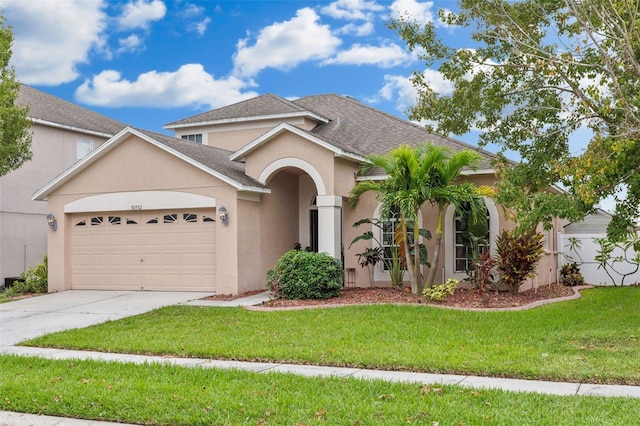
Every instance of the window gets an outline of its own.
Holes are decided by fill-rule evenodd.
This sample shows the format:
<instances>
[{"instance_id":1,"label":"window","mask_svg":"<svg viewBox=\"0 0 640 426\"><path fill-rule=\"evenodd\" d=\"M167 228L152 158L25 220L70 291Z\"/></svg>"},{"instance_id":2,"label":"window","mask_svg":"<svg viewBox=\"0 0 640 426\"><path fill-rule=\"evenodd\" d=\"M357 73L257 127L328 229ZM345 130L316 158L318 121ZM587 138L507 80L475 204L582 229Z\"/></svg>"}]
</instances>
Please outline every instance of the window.
<instances>
[{"instance_id":1,"label":"window","mask_svg":"<svg viewBox=\"0 0 640 426\"><path fill-rule=\"evenodd\" d=\"M178 215L174 213L175 214L170 214L164 215L163 219L163 223L167 224L168 223L175 223L177 220Z\"/></svg>"},{"instance_id":2,"label":"window","mask_svg":"<svg viewBox=\"0 0 640 426\"><path fill-rule=\"evenodd\" d=\"M87 156L87 155L93 151L93 142L92 140L82 139L77 139L77 160L80 160Z\"/></svg>"},{"instance_id":3,"label":"window","mask_svg":"<svg viewBox=\"0 0 640 426\"><path fill-rule=\"evenodd\" d=\"M111 225L120 225L121 223L121 217L119 216L110 216L109 215L108 220Z\"/></svg>"},{"instance_id":4,"label":"window","mask_svg":"<svg viewBox=\"0 0 640 426\"><path fill-rule=\"evenodd\" d=\"M469 217L469 205L463 205L455 215L455 247L454 264L455 272L465 272L472 268L472 257L474 252L478 255L489 250L490 232L490 218L487 211L487 216L486 223L472 224Z\"/></svg>"},{"instance_id":5,"label":"window","mask_svg":"<svg viewBox=\"0 0 640 426\"><path fill-rule=\"evenodd\" d=\"M184 222L191 223L197 223L198 219L198 218L197 214L191 213L183 213L183 218Z\"/></svg>"},{"instance_id":6,"label":"window","mask_svg":"<svg viewBox=\"0 0 640 426\"><path fill-rule=\"evenodd\" d=\"M101 216L97 217L92 217L91 220L91 226L97 226L102 224L103 222L103 217Z\"/></svg>"},{"instance_id":7,"label":"window","mask_svg":"<svg viewBox=\"0 0 640 426\"><path fill-rule=\"evenodd\" d=\"M211 218L213 217L205 216L203 214L203 222L208 223L215 222L215 219Z\"/></svg>"},{"instance_id":8,"label":"window","mask_svg":"<svg viewBox=\"0 0 640 426\"><path fill-rule=\"evenodd\" d=\"M188 135L181 135L182 139L186 140L200 144L202 144L202 134L190 134Z\"/></svg>"},{"instance_id":9,"label":"window","mask_svg":"<svg viewBox=\"0 0 640 426\"><path fill-rule=\"evenodd\" d=\"M387 271L387 265L392 259L392 250L397 248L395 241L395 234L400 222L400 214L398 208L392 208L389 214L389 218L382 223L382 237L380 241L382 245L383 253L383 262L381 262L382 271ZM413 244L413 224L411 221L407 221L408 242L411 247Z\"/></svg>"}]
</instances>

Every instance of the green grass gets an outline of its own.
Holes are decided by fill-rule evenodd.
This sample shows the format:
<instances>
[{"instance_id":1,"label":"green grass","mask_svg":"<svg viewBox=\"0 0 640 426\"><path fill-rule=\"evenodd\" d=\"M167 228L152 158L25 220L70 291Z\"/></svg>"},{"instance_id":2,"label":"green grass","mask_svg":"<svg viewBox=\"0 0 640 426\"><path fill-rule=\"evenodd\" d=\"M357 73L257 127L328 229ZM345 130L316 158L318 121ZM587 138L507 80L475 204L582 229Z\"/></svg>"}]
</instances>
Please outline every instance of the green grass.
<instances>
[{"instance_id":1,"label":"green grass","mask_svg":"<svg viewBox=\"0 0 640 426\"><path fill-rule=\"evenodd\" d=\"M0 409L21 412L152 425L305 425L325 424L356 425L438 424L443 425L618 425L637 423L640 400L628 398L566 397L450 387L427 386L349 379L325 378L307 378L284 374L262 374L243 371L207 369L148 364L142 365L70 360L53 360L0 355Z\"/></svg>"},{"instance_id":2,"label":"green grass","mask_svg":"<svg viewBox=\"0 0 640 426\"><path fill-rule=\"evenodd\" d=\"M582 299L550 305L532 310L511 312L461 312L421 306L365 306L301 311L255 312L242 309L172 306L141 315L86 328L53 334L29 341L28 345L131 353L226 359L270 361L431 372L468 374L562 381L640 385L640 287L584 290Z\"/></svg>"}]
</instances>

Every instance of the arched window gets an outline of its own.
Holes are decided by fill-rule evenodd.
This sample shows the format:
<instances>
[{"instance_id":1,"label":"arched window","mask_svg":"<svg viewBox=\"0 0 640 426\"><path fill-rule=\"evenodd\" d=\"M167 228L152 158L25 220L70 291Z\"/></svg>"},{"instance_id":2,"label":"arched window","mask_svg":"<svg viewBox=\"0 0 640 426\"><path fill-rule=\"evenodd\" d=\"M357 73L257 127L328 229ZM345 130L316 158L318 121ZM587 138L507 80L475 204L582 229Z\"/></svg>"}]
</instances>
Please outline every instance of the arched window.
<instances>
[{"instance_id":1,"label":"arched window","mask_svg":"<svg viewBox=\"0 0 640 426\"><path fill-rule=\"evenodd\" d=\"M372 225L372 230L374 237L372 244L374 248L380 245L383 250L383 255L385 260L390 260L392 256L392 251L396 247L394 236L400 222L400 214L398 208L392 208L389 213L387 218L383 218L380 212L380 206L379 204L374 212L374 218L381 221L380 226ZM374 274L374 280L381 281L386 281L390 280L388 269L385 262L380 261L376 266ZM408 222L409 245L413 245L413 222ZM421 226L422 220L422 215L419 211L418 218L419 226Z\"/></svg>"},{"instance_id":2,"label":"arched window","mask_svg":"<svg viewBox=\"0 0 640 426\"><path fill-rule=\"evenodd\" d=\"M454 255L454 271L457 273L464 273L472 268L472 260L490 249L489 244L491 239L490 230L490 225L491 219L487 211L486 216L486 220L473 221L470 215L470 207L468 203L465 203L456 210L454 221L455 236L454 241L455 248Z\"/></svg>"},{"instance_id":3,"label":"arched window","mask_svg":"<svg viewBox=\"0 0 640 426\"><path fill-rule=\"evenodd\" d=\"M464 279L467 275L467 271L469 264L468 256L471 249L470 237L467 233L468 227L464 219L465 214L458 214L454 205L450 205L447 209L445 216L444 227L444 263L443 280L450 278ZM486 225L488 229L486 236L478 241L478 254L485 250L489 250L495 257L495 239L499 232L500 220L498 210L493 200L488 197L483 197L484 202L487 209L487 221Z\"/></svg>"}]
</instances>

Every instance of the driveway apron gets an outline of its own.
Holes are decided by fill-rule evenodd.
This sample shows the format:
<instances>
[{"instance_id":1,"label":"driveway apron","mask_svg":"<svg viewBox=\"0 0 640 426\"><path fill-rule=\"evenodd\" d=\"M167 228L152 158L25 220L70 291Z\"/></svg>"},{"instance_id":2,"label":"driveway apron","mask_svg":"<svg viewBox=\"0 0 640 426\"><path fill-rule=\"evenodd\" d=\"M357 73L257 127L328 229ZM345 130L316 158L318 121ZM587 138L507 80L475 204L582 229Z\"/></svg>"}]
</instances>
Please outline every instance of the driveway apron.
<instances>
[{"instance_id":1,"label":"driveway apron","mask_svg":"<svg viewBox=\"0 0 640 426\"><path fill-rule=\"evenodd\" d=\"M167 292L125 291L71 290L63 292L53 293L24 299L8 303L0 304L0 346L11 346L21 341L49 333L87 326L147 312L164 306L179 304L198 299L213 294L200 292Z\"/></svg>"}]
</instances>

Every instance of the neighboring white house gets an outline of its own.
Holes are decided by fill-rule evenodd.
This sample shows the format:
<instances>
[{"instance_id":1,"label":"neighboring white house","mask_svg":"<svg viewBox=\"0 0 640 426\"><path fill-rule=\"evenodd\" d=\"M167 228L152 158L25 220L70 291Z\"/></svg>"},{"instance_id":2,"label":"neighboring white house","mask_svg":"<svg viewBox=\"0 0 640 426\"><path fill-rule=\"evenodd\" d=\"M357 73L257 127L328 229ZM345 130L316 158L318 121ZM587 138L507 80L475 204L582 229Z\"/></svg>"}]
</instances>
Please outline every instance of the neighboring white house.
<instances>
[{"instance_id":1,"label":"neighboring white house","mask_svg":"<svg viewBox=\"0 0 640 426\"><path fill-rule=\"evenodd\" d=\"M32 194L39 188L61 173L126 126L122 123L27 86L21 85L17 104L30 106L29 118L31 123L33 159L20 168L0 178L0 270L1 286L6 278L19 276L23 272L41 262L47 251L47 206L46 202L32 200Z\"/></svg>"}]
</instances>

